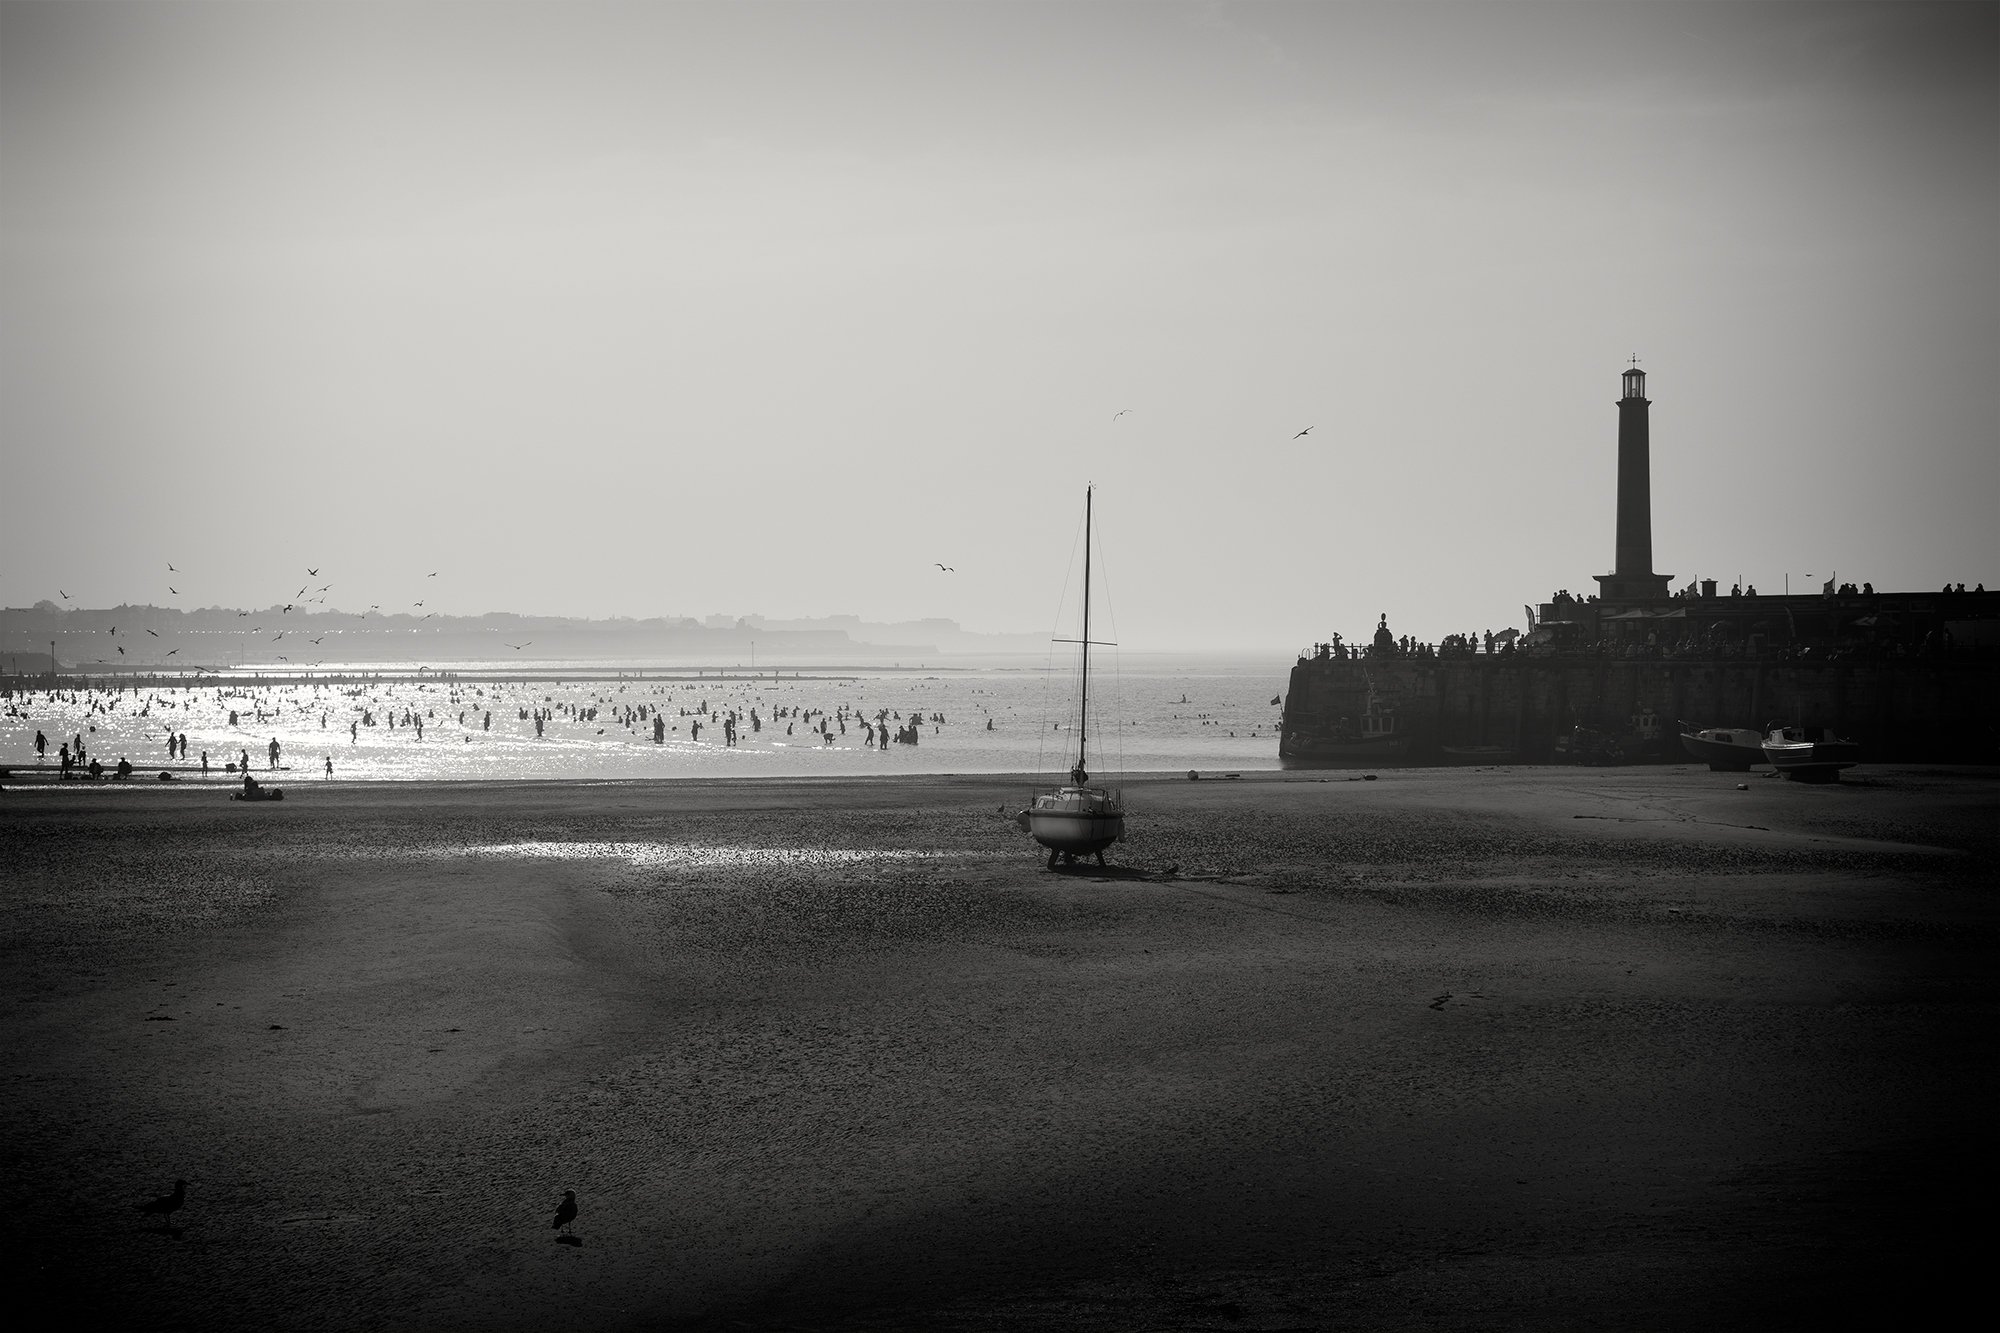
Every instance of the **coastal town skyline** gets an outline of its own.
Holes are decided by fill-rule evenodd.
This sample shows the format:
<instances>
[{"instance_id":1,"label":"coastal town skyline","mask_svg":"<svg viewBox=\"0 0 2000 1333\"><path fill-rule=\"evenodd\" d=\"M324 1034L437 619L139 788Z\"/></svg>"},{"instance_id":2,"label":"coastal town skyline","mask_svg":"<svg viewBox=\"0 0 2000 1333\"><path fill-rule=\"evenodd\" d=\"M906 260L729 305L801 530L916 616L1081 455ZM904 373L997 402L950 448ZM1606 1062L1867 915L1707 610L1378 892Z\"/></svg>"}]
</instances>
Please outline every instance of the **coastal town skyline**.
<instances>
[{"instance_id":1,"label":"coastal town skyline","mask_svg":"<svg viewBox=\"0 0 2000 1333\"><path fill-rule=\"evenodd\" d=\"M329 582L328 608L574 616L949 619L974 632L1029 634L1056 624L1086 481L1097 483L1105 593L1129 648L1281 651L1390 620L1419 639L1523 625L1522 607L1611 568L1618 377L1635 356L1650 381L1654 568L1673 577L1804 593L1830 578L1904 591L1996 580L2000 421L1987 385L2000 354L2000 83L1995 5L1414 5L238 6L0 5L1 294L0 604L270 606Z\"/></svg>"}]
</instances>

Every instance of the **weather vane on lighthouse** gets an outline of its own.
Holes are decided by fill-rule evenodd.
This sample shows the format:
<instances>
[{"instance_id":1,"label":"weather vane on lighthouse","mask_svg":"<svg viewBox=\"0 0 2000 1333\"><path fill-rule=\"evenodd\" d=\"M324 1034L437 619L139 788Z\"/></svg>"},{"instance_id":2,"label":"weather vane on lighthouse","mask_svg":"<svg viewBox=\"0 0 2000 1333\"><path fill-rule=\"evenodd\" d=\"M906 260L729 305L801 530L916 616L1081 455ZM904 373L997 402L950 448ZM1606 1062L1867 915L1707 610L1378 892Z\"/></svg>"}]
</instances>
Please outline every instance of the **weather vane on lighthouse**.
<instances>
[{"instance_id":1,"label":"weather vane on lighthouse","mask_svg":"<svg viewBox=\"0 0 2000 1333\"><path fill-rule=\"evenodd\" d=\"M1639 359L1635 354L1630 359L1630 364L1635 367L1639 364Z\"/></svg>"}]
</instances>

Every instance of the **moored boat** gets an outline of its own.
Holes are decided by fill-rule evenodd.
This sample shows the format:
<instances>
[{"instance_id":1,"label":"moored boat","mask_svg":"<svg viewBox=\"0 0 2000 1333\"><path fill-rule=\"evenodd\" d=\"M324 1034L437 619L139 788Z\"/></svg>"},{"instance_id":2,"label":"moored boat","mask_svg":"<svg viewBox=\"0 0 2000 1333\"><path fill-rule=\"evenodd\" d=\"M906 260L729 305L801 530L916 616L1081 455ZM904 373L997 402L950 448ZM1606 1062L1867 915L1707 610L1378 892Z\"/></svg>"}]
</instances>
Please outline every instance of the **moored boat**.
<instances>
[{"instance_id":1,"label":"moored boat","mask_svg":"<svg viewBox=\"0 0 2000 1333\"><path fill-rule=\"evenodd\" d=\"M1767 762L1763 749L1764 735L1754 729L1718 727L1688 730L1684 722L1681 737L1682 747L1694 758L1707 764L1712 771L1746 771L1755 765Z\"/></svg>"},{"instance_id":2,"label":"moored boat","mask_svg":"<svg viewBox=\"0 0 2000 1333\"><path fill-rule=\"evenodd\" d=\"M1282 767L1330 767L1377 764L1401 760L1408 748L1408 736L1399 730L1396 710L1381 707L1371 689L1365 710L1358 720L1345 715L1316 732L1303 729L1287 730L1281 737L1279 755Z\"/></svg>"},{"instance_id":3,"label":"moored boat","mask_svg":"<svg viewBox=\"0 0 2000 1333\"><path fill-rule=\"evenodd\" d=\"M1101 866L1105 849L1124 838L1124 811L1121 793L1101 785L1092 785L1086 766L1090 664L1090 601L1092 488L1086 489L1082 631L1078 641L1082 650L1076 761L1069 774L1070 782L1052 792L1039 793L1019 818L1036 842L1049 849L1048 865L1052 870L1060 861L1073 863L1078 856L1094 854Z\"/></svg>"},{"instance_id":4,"label":"moored boat","mask_svg":"<svg viewBox=\"0 0 2000 1333\"><path fill-rule=\"evenodd\" d=\"M1778 772L1793 780L1812 782L1836 781L1841 770L1852 767L1860 761L1860 746L1855 742L1835 736L1830 729L1819 727L1774 727L1767 734L1761 747L1764 756Z\"/></svg>"}]
</instances>

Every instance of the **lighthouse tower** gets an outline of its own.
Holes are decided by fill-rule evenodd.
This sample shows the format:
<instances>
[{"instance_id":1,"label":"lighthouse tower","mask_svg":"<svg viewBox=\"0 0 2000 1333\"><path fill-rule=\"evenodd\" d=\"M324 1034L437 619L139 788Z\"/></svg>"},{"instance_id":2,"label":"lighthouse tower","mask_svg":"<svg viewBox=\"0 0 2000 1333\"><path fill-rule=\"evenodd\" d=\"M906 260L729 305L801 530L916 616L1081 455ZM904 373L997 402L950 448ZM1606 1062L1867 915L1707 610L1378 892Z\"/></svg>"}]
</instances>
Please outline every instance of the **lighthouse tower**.
<instances>
[{"instance_id":1,"label":"lighthouse tower","mask_svg":"<svg viewBox=\"0 0 2000 1333\"><path fill-rule=\"evenodd\" d=\"M1618 404L1619 412L1615 568L1612 574L1594 576L1600 585L1600 601L1608 603L1652 602L1666 599L1672 576L1653 572L1650 512L1649 401L1645 396L1645 375L1635 364L1622 375L1623 392Z\"/></svg>"}]
</instances>

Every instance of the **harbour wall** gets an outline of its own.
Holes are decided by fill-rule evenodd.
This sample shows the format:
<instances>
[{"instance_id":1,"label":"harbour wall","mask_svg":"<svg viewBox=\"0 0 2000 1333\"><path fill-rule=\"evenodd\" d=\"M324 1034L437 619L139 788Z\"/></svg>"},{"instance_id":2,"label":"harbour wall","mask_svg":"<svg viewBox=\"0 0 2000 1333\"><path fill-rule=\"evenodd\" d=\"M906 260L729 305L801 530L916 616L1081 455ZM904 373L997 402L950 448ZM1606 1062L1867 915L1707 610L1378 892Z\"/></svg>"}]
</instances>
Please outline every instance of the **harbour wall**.
<instances>
[{"instance_id":1,"label":"harbour wall","mask_svg":"<svg viewBox=\"0 0 2000 1333\"><path fill-rule=\"evenodd\" d=\"M1434 761L1446 747L1498 746L1519 762L1548 762L1556 757L1556 741L1580 727L1627 735L1636 716L1651 712L1669 735L1660 757L1677 763L1686 759L1673 737L1677 724L1763 728L1772 723L1827 727L1860 743L1867 758L1887 762L2000 762L2000 658L1988 654L1946 659L1637 659L1614 656L1543 657L1502 653L1430 658L1373 655L1344 659L1302 659L1293 669L1285 702L1284 733L1319 733L1368 710L1393 711L1409 746L1406 762Z\"/></svg>"}]
</instances>

